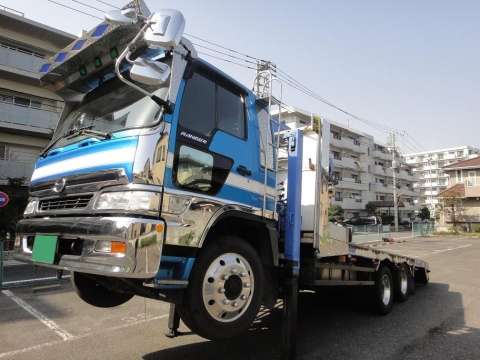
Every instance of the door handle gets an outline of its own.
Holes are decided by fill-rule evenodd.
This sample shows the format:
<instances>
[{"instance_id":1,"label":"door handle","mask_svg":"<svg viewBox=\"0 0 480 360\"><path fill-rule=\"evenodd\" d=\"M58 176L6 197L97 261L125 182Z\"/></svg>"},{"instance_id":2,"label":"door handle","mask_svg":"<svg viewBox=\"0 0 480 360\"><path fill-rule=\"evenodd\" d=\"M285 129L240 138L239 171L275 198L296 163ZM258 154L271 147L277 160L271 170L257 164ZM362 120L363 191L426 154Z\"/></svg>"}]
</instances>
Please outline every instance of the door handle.
<instances>
[{"instance_id":1,"label":"door handle","mask_svg":"<svg viewBox=\"0 0 480 360\"><path fill-rule=\"evenodd\" d=\"M249 170L246 166L242 165L239 165L236 169L236 170L240 175L245 176L251 176L252 174L251 170Z\"/></svg>"}]
</instances>

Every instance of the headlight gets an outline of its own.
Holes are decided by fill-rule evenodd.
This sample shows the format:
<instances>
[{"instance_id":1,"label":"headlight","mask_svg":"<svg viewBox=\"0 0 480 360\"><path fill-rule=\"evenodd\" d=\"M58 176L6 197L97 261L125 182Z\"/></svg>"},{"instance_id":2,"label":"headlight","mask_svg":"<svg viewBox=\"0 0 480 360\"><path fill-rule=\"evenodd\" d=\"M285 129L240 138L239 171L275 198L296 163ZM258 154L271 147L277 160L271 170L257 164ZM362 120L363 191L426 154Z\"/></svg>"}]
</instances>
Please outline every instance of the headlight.
<instances>
[{"instance_id":1,"label":"headlight","mask_svg":"<svg viewBox=\"0 0 480 360\"><path fill-rule=\"evenodd\" d=\"M95 204L94 209L99 210L117 210L140 211L152 211L159 212L160 197L158 193L143 191L127 191L125 192L108 192L101 194Z\"/></svg>"},{"instance_id":2,"label":"headlight","mask_svg":"<svg viewBox=\"0 0 480 360\"><path fill-rule=\"evenodd\" d=\"M24 211L24 215L29 215L33 213L36 209L37 205L37 201L35 200L31 201L30 200L26 207Z\"/></svg>"}]
</instances>

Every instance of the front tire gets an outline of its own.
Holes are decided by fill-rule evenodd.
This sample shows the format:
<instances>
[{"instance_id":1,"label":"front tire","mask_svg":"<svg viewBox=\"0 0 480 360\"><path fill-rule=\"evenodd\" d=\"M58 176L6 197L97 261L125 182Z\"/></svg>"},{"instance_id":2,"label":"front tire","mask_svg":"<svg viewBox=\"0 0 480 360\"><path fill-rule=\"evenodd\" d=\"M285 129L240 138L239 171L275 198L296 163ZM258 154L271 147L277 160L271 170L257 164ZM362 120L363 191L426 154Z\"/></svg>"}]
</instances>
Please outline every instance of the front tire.
<instances>
[{"instance_id":1,"label":"front tire","mask_svg":"<svg viewBox=\"0 0 480 360\"><path fill-rule=\"evenodd\" d=\"M104 286L105 283L115 283L118 279L111 279L104 277L76 272L72 272L71 282L73 287L77 294L82 300L91 305L96 307L107 308L118 306L130 300L134 296L133 294L114 291Z\"/></svg>"},{"instance_id":2,"label":"front tire","mask_svg":"<svg viewBox=\"0 0 480 360\"><path fill-rule=\"evenodd\" d=\"M218 340L234 337L246 332L258 313L262 300L264 284L264 270L259 256L254 248L244 240L235 236L223 236L211 242L200 254L193 269L183 303L179 307L179 312L184 323L194 332L203 337L213 340Z\"/></svg>"}]
</instances>

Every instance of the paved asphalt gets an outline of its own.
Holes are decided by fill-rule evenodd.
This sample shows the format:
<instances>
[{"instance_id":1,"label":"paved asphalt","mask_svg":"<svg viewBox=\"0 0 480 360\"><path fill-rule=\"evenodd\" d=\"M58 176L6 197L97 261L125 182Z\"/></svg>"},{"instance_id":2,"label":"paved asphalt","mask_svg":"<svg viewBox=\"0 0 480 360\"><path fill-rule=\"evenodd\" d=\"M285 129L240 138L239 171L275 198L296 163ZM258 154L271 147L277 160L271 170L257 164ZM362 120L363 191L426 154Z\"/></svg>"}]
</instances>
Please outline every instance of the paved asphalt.
<instances>
[{"instance_id":1,"label":"paved asphalt","mask_svg":"<svg viewBox=\"0 0 480 360\"><path fill-rule=\"evenodd\" d=\"M375 359L390 360L431 359L480 359L480 278L477 273L480 269L480 238L438 238L409 240L403 243L386 245L399 252L422 257L431 262L431 283L426 287L418 287L415 295L405 303L397 304L391 314L381 317L372 314L359 291L336 293L322 291L318 294L302 293L300 298L298 336L299 359ZM172 340L163 336L167 326L168 304L137 298L115 309L96 309L82 302L72 291L68 281L52 287L40 286L17 288L0 291L0 359L143 359L147 360L228 359L279 359L281 350L281 316L280 311L262 314L249 333L240 338L222 342L208 341L190 333L183 327L184 334Z\"/></svg>"}]
</instances>

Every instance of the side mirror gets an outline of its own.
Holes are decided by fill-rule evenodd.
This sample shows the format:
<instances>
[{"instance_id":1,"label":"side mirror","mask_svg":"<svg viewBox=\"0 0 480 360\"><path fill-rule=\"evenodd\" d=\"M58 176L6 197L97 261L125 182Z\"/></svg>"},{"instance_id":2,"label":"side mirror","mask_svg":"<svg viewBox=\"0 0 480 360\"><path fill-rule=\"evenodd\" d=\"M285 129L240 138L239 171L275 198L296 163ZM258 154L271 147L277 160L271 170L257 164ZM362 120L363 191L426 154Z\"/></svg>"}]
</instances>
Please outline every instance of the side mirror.
<instances>
[{"instance_id":1,"label":"side mirror","mask_svg":"<svg viewBox=\"0 0 480 360\"><path fill-rule=\"evenodd\" d=\"M148 45L154 47L172 48L176 46L180 43L185 27L185 19L181 12L175 10L165 9L154 14L151 19L151 26L146 30L144 38Z\"/></svg>"},{"instance_id":2,"label":"side mirror","mask_svg":"<svg viewBox=\"0 0 480 360\"><path fill-rule=\"evenodd\" d=\"M150 86L159 86L167 82L170 75L170 67L166 64L142 58L135 59L132 67L130 71L130 75L131 79L143 84Z\"/></svg>"},{"instance_id":3,"label":"side mirror","mask_svg":"<svg viewBox=\"0 0 480 360\"><path fill-rule=\"evenodd\" d=\"M112 10L105 14L105 19L109 22L115 24L122 24L120 25L132 24L136 23L138 21L136 9L132 8L126 8L128 9L118 10Z\"/></svg>"}]
</instances>

